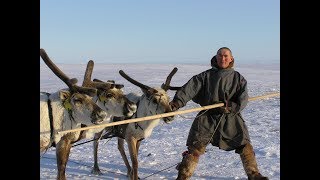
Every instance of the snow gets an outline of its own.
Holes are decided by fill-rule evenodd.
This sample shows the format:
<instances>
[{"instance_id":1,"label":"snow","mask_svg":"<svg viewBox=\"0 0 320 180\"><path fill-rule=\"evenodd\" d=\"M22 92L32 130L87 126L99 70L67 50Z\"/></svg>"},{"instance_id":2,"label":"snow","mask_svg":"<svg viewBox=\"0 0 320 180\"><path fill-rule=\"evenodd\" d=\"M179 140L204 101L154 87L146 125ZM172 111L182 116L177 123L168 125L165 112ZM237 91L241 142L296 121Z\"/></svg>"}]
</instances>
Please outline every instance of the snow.
<instances>
[{"instance_id":1,"label":"snow","mask_svg":"<svg viewBox=\"0 0 320 180\"><path fill-rule=\"evenodd\" d=\"M138 157L139 165L138 173L141 179L175 179L178 173L175 167L182 157L181 153L187 149L185 145L189 130L194 118L198 112L186 113L188 114L177 115L174 121L170 124L166 124L162 122L156 127L150 137L142 141ZM256 156L257 161L261 174L268 176L270 180L275 180L280 179L280 97L275 97L250 101L242 113L247 125ZM121 69L131 77L146 85L153 87L160 86L164 82L166 77L173 68L177 67L179 71L172 77L171 86L181 86L191 77L211 67L209 65L195 64L95 64L92 77L102 80L113 80L125 86L123 89L125 93L134 92L141 94L140 88L136 87L120 76L118 72ZM67 179L127 179L126 174L126 167L117 148L117 141L115 137L111 139L100 141L98 152L98 158L100 169L104 175L95 175L91 174L91 169L93 165L93 153L92 142L86 143L72 148L70 154L66 170L66 175ZM196 180L212 179L219 180L247 179L239 155L232 151L224 151L208 144L205 154L201 156L197 167L191 179ZM280 92L280 71L279 64L236 64L235 69L241 73L248 81L249 97L259 96L275 92ZM40 68L40 91L53 92L67 87L61 80L57 78L47 66L41 63ZM40 160L40 179L56 179L57 169L55 155L55 148L51 147L43 156ZM57 64L58 67L70 77L79 79L78 84L81 85L86 66L86 64ZM198 107L199 106L191 101L181 110ZM169 91L169 97L173 97L175 91ZM76 144L90 140L89 138L75 143Z\"/></svg>"}]
</instances>

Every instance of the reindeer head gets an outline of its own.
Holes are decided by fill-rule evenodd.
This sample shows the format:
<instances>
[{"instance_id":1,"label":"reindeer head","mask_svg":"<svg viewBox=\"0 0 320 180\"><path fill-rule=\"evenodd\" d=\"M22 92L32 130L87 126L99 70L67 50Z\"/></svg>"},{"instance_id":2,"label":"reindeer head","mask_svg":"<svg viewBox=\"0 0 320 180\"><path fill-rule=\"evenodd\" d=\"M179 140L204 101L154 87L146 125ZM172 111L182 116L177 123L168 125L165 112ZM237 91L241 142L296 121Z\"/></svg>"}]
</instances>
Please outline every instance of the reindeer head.
<instances>
[{"instance_id":1,"label":"reindeer head","mask_svg":"<svg viewBox=\"0 0 320 180\"><path fill-rule=\"evenodd\" d=\"M106 119L107 115L105 111L101 109L98 105L94 103L91 97L97 95L97 89L93 88L85 87L80 87L76 85L77 79L75 78L71 79L60 70L51 60L46 53L44 49L40 49L40 55L43 60L46 64L54 73L56 75L70 88L66 90L60 90L59 93L60 100L62 105L66 110L71 118L77 123L86 124L84 125L100 124Z\"/></svg>"},{"instance_id":2,"label":"reindeer head","mask_svg":"<svg viewBox=\"0 0 320 180\"><path fill-rule=\"evenodd\" d=\"M167 93L167 90L170 89L174 90L174 87L170 87L170 83L172 76L176 73L177 69L178 68L174 68L168 76L165 83L163 84L162 84L161 88L152 88L137 81L133 79L126 74L125 74L123 70L119 71L120 75L133 84L141 88L141 89L144 94L141 98L140 102L139 103L138 111L145 116L158 114L170 112L172 111L169 105L170 99L170 98ZM172 119L168 118L166 117L162 119L167 123L168 123L174 119Z\"/></svg>"},{"instance_id":3,"label":"reindeer head","mask_svg":"<svg viewBox=\"0 0 320 180\"><path fill-rule=\"evenodd\" d=\"M121 84L117 84L112 80L110 80L106 82L100 81L102 80L95 79L91 82L91 78L93 70L94 63L91 59L87 65L87 66L82 86L87 87L92 87L97 89L97 99L96 103L102 108L109 113L114 116L121 116L130 117L136 112L137 108L136 104L127 99L124 94L122 90L124 86Z\"/></svg>"}]
</instances>

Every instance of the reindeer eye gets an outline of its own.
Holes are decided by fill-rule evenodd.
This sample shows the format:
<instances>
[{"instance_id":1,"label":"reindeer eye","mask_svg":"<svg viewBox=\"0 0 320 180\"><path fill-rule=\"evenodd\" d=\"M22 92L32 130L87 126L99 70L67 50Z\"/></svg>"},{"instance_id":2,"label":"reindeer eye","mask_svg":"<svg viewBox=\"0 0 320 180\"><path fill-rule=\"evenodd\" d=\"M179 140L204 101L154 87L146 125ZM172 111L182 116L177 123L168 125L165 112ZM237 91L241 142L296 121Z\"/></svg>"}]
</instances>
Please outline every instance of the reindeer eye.
<instances>
[{"instance_id":1,"label":"reindeer eye","mask_svg":"<svg viewBox=\"0 0 320 180\"><path fill-rule=\"evenodd\" d=\"M74 99L74 103L76 104L80 104L78 105L82 104L83 101L80 99Z\"/></svg>"},{"instance_id":2,"label":"reindeer eye","mask_svg":"<svg viewBox=\"0 0 320 180\"><path fill-rule=\"evenodd\" d=\"M156 104L157 104L157 99L153 98L152 102Z\"/></svg>"},{"instance_id":3,"label":"reindeer eye","mask_svg":"<svg viewBox=\"0 0 320 180\"><path fill-rule=\"evenodd\" d=\"M112 98L113 96L113 94L109 93L107 94L106 95L107 98Z\"/></svg>"}]
</instances>

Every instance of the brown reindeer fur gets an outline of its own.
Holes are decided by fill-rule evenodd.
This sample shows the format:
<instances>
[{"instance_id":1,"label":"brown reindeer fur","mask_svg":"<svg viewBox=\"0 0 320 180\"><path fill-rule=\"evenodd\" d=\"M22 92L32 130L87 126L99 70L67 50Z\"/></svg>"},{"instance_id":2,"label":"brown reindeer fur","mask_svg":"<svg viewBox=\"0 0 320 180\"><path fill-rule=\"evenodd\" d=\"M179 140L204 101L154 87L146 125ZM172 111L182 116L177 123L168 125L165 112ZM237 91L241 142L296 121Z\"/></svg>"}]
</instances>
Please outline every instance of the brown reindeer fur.
<instances>
[{"instance_id":1,"label":"brown reindeer fur","mask_svg":"<svg viewBox=\"0 0 320 180\"><path fill-rule=\"evenodd\" d=\"M69 156L71 147L72 146L70 138L68 138L69 134L63 136L57 145L56 158L57 156L57 163L58 173L57 180L66 180L65 172L67 163L68 161Z\"/></svg>"}]
</instances>

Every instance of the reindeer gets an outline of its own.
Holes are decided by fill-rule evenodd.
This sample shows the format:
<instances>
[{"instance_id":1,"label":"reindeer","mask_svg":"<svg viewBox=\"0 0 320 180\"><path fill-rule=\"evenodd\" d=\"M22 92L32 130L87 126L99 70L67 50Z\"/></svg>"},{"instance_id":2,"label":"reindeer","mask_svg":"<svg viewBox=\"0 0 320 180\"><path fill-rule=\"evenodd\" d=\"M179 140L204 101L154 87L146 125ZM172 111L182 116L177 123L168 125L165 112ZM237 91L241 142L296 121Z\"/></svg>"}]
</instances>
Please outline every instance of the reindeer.
<instances>
[{"instance_id":1,"label":"reindeer","mask_svg":"<svg viewBox=\"0 0 320 180\"><path fill-rule=\"evenodd\" d=\"M76 96L74 100L70 101L67 96L63 99L61 101L58 109L63 113L58 114L55 106L45 106L45 102L40 102L41 110L50 115L48 108L52 108L52 114L57 115L56 120L50 124L48 118L41 118L41 126L45 127L43 131L55 131L76 128L82 125L86 126L87 125L106 123L110 122L113 113L119 116L130 116L136 112L136 105L130 101L129 101L121 94L122 92L120 89L122 85L111 83L93 82L90 80L93 66L93 61L89 61L82 87L75 86L77 79L70 79L57 67L52 62L43 49L40 49L40 54L42 58L54 73L68 85L70 89L76 88L82 90L89 90L94 91L90 98L85 96L88 100L84 101ZM54 134L54 140L50 143L46 143L53 145L48 145L44 148L40 146L40 151L43 151L51 146L56 146L57 165L58 171L57 179L66 179L65 175L65 171L71 147L72 144L82 139L90 137L94 130L89 131L81 131L58 135ZM90 119L95 118L94 114L90 114L86 111L92 110L99 111L104 120L96 121ZM79 109L76 105L87 105L82 107L86 116L78 116L72 107ZM46 139L40 137L40 144L45 144L43 142L48 142L48 135L46 135ZM70 126L70 120L65 120L62 118L68 118L76 122L76 125ZM107 93L110 89L116 95L118 96L112 97ZM59 100L52 101L51 98L48 104ZM67 112L62 110L64 106ZM69 98L73 98L72 93ZM91 71L87 70L91 67ZM69 125L69 126L64 126L63 124ZM57 120L58 125L55 124ZM85 101L88 104L84 104ZM74 107L72 103L75 103Z\"/></svg>"},{"instance_id":2,"label":"reindeer","mask_svg":"<svg viewBox=\"0 0 320 180\"><path fill-rule=\"evenodd\" d=\"M47 93L40 93L40 152L43 152L52 146L56 147L57 163L59 172L57 179L65 179L64 170L66 168L61 166L62 162L66 162L70 153L65 151L70 147L71 142L75 140L74 137L69 134L58 134L57 131L65 130L79 127L83 124L87 125L100 124L107 119L107 113L103 110L91 99L98 91L93 88L80 87L76 85L77 81L75 78L71 79L67 76L56 66L52 62L44 50L40 48L40 55L44 61L48 66L70 89L63 89L51 94ZM59 170L63 169L63 171Z\"/></svg>"},{"instance_id":3,"label":"reindeer","mask_svg":"<svg viewBox=\"0 0 320 180\"><path fill-rule=\"evenodd\" d=\"M91 82L91 78L93 70L94 63L91 59L87 65L87 66L82 86L87 87L97 88L97 95L93 97L93 99L99 107L108 112L108 118L111 122L113 116L122 117L126 118L132 116L136 112L137 108L136 104L130 101L124 94L122 88L125 86L121 84L117 84L112 80L108 80L106 83L98 79L94 79ZM93 129L89 129L84 131L85 136L82 138L91 138L93 135L95 139L100 137L103 132L108 129L102 128L97 128ZM112 85L109 88L99 87L100 84L108 84Z\"/></svg>"},{"instance_id":4,"label":"reindeer","mask_svg":"<svg viewBox=\"0 0 320 180\"><path fill-rule=\"evenodd\" d=\"M137 109L137 105L128 99L123 93L122 88L125 87L121 84L115 84L115 81L111 80L104 82L98 79L94 79L91 82L91 77L93 69L94 62L89 60L87 67L84 78L83 83L83 87L95 87L95 82L102 83L112 83L112 88L106 89L97 88L98 90L97 95L94 99L98 106L107 111L112 117L110 116L111 122L113 117L129 118L133 116ZM113 129L112 128L98 128L86 130L84 132L85 136L81 138L86 138L94 136L93 146L94 162L97 162L98 160L97 150L99 145L98 140L100 140L101 136L104 132L109 132ZM94 165L94 166L91 172L94 174L102 174L98 166Z\"/></svg>"},{"instance_id":5,"label":"reindeer","mask_svg":"<svg viewBox=\"0 0 320 180\"><path fill-rule=\"evenodd\" d=\"M132 123L121 125L119 125L115 134L118 138L118 148L125 164L127 168L127 174L129 178L134 180L138 179L138 153L140 145L142 140L150 136L153 130L159 123L161 119L152 120ZM167 93L167 89L176 90L176 87L172 87L169 85L172 77L176 72L178 68L174 68L167 78L166 83L162 84L161 88L152 88L136 81L131 78L127 75L121 70L119 71L120 75L133 84L141 88L143 95L139 96L133 93L129 93L127 97L138 105L137 111L134 117L135 118L143 117L153 115L170 112L172 111L169 105L170 99ZM132 164L131 168L124 150L124 140L127 142L131 160ZM93 172L101 174L96 158L95 157ZM170 123L173 119L173 117L166 117L162 119L166 123Z\"/></svg>"}]
</instances>

